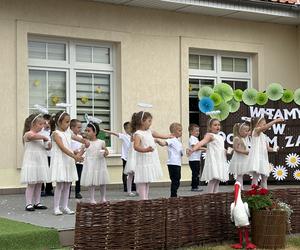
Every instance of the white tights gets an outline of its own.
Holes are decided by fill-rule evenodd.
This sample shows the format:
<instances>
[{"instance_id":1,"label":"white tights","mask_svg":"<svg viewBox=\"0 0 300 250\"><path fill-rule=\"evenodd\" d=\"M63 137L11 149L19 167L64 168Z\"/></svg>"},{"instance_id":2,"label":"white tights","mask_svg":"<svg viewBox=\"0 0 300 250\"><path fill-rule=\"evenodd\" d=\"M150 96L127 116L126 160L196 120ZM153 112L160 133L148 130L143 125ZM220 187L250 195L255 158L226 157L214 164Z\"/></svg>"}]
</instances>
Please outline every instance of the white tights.
<instances>
[{"instance_id":1,"label":"white tights","mask_svg":"<svg viewBox=\"0 0 300 250\"><path fill-rule=\"evenodd\" d=\"M26 206L30 204L32 204L32 205L40 203L41 191L41 189L42 183L39 183L35 184L28 184L25 192L26 204Z\"/></svg>"},{"instance_id":2,"label":"white tights","mask_svg":"<svg viewBox=\"0 0 300 250\"><path fill-rule=\"evenodd\" d=\"M57 182L54 194L54 210L59 210L60 205L60 201L63 209L69 208L68 207L69 194L70 190L71 182Z\"/></svg>"},{"instance_id":3,"label":"white tights","mask_svg":"<svg viewBox=\"0 0 300 250\"><path fill-rule=\"evenodd\" d=\"M100 203L102 203L106 202L106 185L100 185ZM95 190L96 186L90 186L88 190L89 190L90 198L90 203L92 204L96 204L95 195Z\"/></svg>"},{"instance_id":4,"label":"white tights","mask_svg":"<svg viewBox=\"0 0 300 250\"><path fill-rule=\"evenodd\" d=\"M213 179L209 181L208 184L207 189L207 193L218 193L219 189L219 185L220 181L216 179Z\"/></svg>"},{"instance_id":5,"label":"white tights","mask_svg":"<svg viewBox=\"0 0 300 250\"><path fill-rule=\"evenodd\" d=\"M241 190L243 190L243 175L238 175L236 179L236 181L238 181L241 185Z\"/></svg>"},{"instance_id":6,"label":"white tights","mask_svg":"<svg viewBox=\"0 0 300 250\"><path fill-rule=\"evenodd\" d=\"M128 173L127 176L127 192L130 193L132 192L132 182L134 175L133 173Z\"/></svg>"},{"instance_id":7,"label":"white tights","mask_svg":"<svg viewBox=\"0 0 300 250\"><path fill-rule=\"evenodd\" d=\"M149 183L138 183L137 185L137 189L139 196L141 200L148 200L149 198Z\"/></svg>"}]
</instances>

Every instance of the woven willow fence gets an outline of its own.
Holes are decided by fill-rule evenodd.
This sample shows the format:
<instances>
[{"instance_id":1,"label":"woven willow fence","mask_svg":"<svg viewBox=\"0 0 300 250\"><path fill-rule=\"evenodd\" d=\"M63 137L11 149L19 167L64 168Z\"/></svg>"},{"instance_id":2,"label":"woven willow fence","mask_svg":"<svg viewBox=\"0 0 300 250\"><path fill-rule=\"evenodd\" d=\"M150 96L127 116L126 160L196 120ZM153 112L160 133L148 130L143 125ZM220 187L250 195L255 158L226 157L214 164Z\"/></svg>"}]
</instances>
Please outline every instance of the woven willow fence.
<instances>
[{"instance_id":1,"label":"woven willow fence","mask_svg":"<svg viewBox=\"0 0 300 250\"><path fill-rule=\"evenodd\" d=\"M76 215L75 238L75 242L74 249L118 249L122 250L129 249L172 249L186 246L201 245L208 243L221 242L236 238L236 230L230 219L230 205L233 200L233 192L231 193L205 194L194 196L164 199L165 198L142 201L134 201L132 200L93 205L86 203L78 203ZM294 212L291 219L292 225L292 233L300 233L300 188L290 188L273 190L273 197L281 200L291 205Z\"/></svg>"}]
</instances>

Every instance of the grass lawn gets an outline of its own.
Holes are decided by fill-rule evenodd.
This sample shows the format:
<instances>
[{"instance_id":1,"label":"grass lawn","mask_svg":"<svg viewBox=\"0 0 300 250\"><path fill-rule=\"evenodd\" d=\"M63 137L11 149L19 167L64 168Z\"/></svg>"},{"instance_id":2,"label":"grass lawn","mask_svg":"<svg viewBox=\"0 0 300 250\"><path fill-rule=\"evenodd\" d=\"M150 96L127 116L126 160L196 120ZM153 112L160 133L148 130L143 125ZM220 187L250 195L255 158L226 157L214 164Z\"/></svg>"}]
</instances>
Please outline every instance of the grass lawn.
<instances>
[{"instance_id":1,"label":"grass lawn","mask_svg":"<svg viewBox=\"0 0 300 250\"><path fill-rule=\"evenodd\" d=\"M37 226L32 225L27 223L18 222L3 218L0 218L0 250L41 250L56 249L60 247L58 231L54 229L45 228Z\"/></svg>"},{"instance_id":2,"label":"grass lawn","mask_svg":"<svg viewBox=\"0 0 300 250\"><path fill-rule=\"evenodd\" d=\"M225 243L221 246L211 246L199 247L195 247L185 248L181 250L231 250L233 249L229 246L233 243ZM295 236L291 235L293 236L288 236L286 250L299 250L300 248L300 236Z\"/></svg>"}]
</instances>

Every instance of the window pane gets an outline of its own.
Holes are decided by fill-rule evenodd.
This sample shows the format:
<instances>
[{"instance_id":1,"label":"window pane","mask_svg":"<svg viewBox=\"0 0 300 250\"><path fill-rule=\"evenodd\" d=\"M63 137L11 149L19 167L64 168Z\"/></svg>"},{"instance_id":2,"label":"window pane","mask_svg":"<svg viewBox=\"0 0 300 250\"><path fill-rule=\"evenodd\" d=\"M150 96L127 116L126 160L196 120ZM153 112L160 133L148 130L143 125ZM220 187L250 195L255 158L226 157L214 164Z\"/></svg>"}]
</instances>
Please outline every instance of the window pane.
<instances>
[{"instance_id":1,"label":"window pane","mask_svg":"<svg viewBox=\"0 0 300 250\"><path fill-rule=\"evenodd\" d=\"M94 47L93 50L93 62L96 63L102 63L109 64L110 62L110 49L108 48Z\"/></svg>"},{"instance_id":2,"label":"window pane","mask_svg":"<svg viewBox=\"0 0 300 250\"><path fill-rule=\"evenodd\" d=\"M49 43L48 46L48 59L51 60L66 60L66 49L65 44L51 43Z\"/></svg>"},{"instance_id":3,"label":"window pane","mask_svg":"<svg viewBox=\"0 0 300 250\"><path fill-rule=\"evenodd\" d=\"M200 87L207 86L211 87L212 89L214 86L214 80L212 79L200 79L199 81Z\"/></svg>"},{"instance_id":4,"label":"window pane","mask_svg":"<svg viewBox=\"0 0 300 250\"><path fill-rule=\"evenodd\" d=\"M47 86L46 77L47 71L39 70L29 70L29 108L33 108L34 105L37 104L47 107Z\"/></svg>"},{"instance_id":5,"label":"window pane","mask_svg":"<svg viewBox=\"0 0 300 250\"><path fill-rule=\"evenodd\" d=\"M222 63L222 71L228 71L233 72L233 58L227 57L222 57L222 58L221 61L222 59L221 65Z\"/></svg>"},{"instance_id":6,"label":"window pane","mask_svg":"<svg viewBox=\"0 0 300 250\"><path fill-rule=\"evenodd\" d=\"M50 108L56 106L56 103L66 103L66 73L64 72L52 71L48 71L48 95L49 99L48 100L48 104Z\"/></svg>"},{"instance_id":7,"label":"window pane","mask_svg":"<svg viewBox=\"0 0 300 250\"><path fill-rule=\"evenodd\" d=\"M88 46L86 46L76 45L76 61L81 62L87 62L92 63L92 47Z\"/></svg>"},{"instance_id":8,"label":"window pane","mask_svg":"<svg viewBox=\"0 0 300 250\"><path fill-rule=\"evenodd\" d=\"M214 70L214 57L212 56L207 56L201 55L200 58L200 69L203 70Z\"/></svg>"},{"instance_id":9,"label":"window pane","mask_svg":"<svg viewBox=\"0 0 300 250\"><path fill-rule=\"evenodd\" d=\"M236 72L247 72L247 59L239 58L235 58L234 61L234 67L235 65L234 70Z\"/></svg>"},{"instance_id":10,"label":"window pane","mask_svg":"<svg viewBox=\"0 0 300 250\"><path fill-rule=\"evenodd\" d=\"M92 74L84 73L77 73L76 78L76 93L77 91L76 98L77 108L80 109L87 109L85 108L92 109L93 107L93 76Z\"/></svg>"},{"instance_id":11,"label":"window pane","mask_svg":"<svg viewBox=\"0 0 300 250\"><path fill-rule=\"evenodd\" d=\"M199 66L199 55L194 55L190 54L189 57L189 68L192 69L197 69L201 68Z\"/></svg>"},{"instance_id":12,"label":"window pane","mask_svg":"<svg viewBox=\"0 0 300 250\"><path fill-rule=\"evenodd\" d=\"M46 59L46 43L42 42L29 41L28 44L29 58L38 59Z\"/></svg>"},{"instance_id":13,"label":"window pane","mask_svg":"<svg viewBox=\"0 0 300 250\"><path fill-rule=\"evenodd\" d=\"M248 88L248 82L246 81L235 81L235 89L239 89L244 90Z\"/></svg>"}]
</instances>

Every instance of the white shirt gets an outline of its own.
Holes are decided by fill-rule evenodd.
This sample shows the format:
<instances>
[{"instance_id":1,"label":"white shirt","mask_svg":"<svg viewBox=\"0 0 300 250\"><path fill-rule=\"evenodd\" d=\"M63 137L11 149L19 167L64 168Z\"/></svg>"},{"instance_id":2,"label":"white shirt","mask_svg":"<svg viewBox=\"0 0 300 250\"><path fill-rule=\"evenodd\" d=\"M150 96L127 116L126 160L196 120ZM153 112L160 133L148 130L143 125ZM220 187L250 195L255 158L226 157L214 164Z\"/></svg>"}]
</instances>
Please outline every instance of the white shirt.
<instances>
[{"instance_id":1,"label":"white shirt","mask_svg":"<svg viewBox=\"0 0 300 250\"><path fill-rule=\"evenodd\" d=\"M189 161L200 161L201 153L201 151L200 150L193 152L189 157ZM198 138L192 135L191 135L189 139L189 148L192 149L192 147L198 143L199 142Z\"/></svg>"},{"instance_id":2,"label":"white shirt","mask_svg":"<svg viewBox=\"0 0 300 250\"><path fill-rule=\"evenodd\" d=\"M71 148L73 152L76 151L80 150L80 149L82 145L83 144L79 142L74 140L71 140ZM76 136L80 137L81 139L82 137L82 136L78 134ZM77 164L82 164L82 162L76 162L76 164L79 163ZM73 132L72 133L75 135Z\"/></svg>"},{"instance_id":3,"label":"white shirt","mask_svg":"<svg viewBox=\"0 0 300 250\"><path fill-rule=\"evenodd\" d=\"M179 140L178 138L170 138L172 139L167 139L166 142L168 146L168 156L167 165L174 165L181 166L181 159L183 155L183 148L182 144Z\"/></svg>"},{"instance_id":4,"label":"white shirt","mask_svg":"<svg viewBox=\"0 0 300 250\"><path fill-rule=\"evenodd\" d=\"M122 143L121 158L124 159L126 161L127 161L128 153L130 146L131 140L131 136L129 134L125 134L119 133L118 136L121 141L122 139Z\"/></svg>"}]
</instances>

